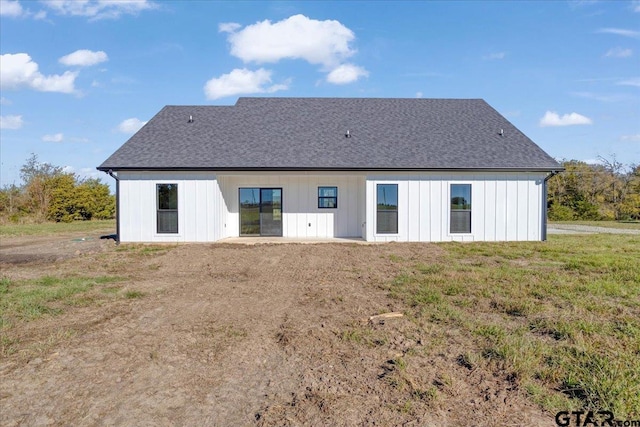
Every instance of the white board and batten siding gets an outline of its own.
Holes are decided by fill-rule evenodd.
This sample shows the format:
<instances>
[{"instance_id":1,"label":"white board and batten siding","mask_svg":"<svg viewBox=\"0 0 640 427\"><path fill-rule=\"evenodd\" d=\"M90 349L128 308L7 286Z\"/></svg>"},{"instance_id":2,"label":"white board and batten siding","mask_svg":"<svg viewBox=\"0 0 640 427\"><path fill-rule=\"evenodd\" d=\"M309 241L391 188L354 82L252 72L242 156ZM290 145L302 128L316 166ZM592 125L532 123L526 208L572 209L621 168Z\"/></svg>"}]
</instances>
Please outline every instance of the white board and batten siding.
<instances>
[{"instance_id":1,"label":"white board and batten siding","mask_svg":"<svg viewBox=\"0 0 640 427\"><path fill-rule=\"evenodd\" d=\"M119 172L119 206L120 238L121 242L212 242L227 237L238 237L240 228L239 203L239 188L282 188L283 218L283 237L304 238L361 237L364 232L364 175L307 174L295 173L232 173L218 174L211 172ZM157 233L157 184L178 184L178 234ZM322 186L334 186L338 188L338 207L334 209L318 209L318 188Z\"/></svg>"},{"instance_id":2,"label":"white board and batten siding","mask_svg":"<svg viewBox=\"0 0 640 427\"><path fill-rule=\"evenodd\" d=\"M542 239L543 216L545 211L543 196L543 183L546 173L467 173L462 172L449 174L427 173L404 174L392 175L384 174L368 175L366 182L366 240L380 242L395 241L537 241ZM376 232L376 194L377 184L398 184L398 234L380 234ZM471 184L471 233L450 233L450 194L451 184Z\"/></svg>"},{"instance_id":3,"label":"white board and batten siding","mask_svg":"<svg viewBox=\"0 0 640 427\"><path fill-rule=\"evenodd\" d=\"M363 237L368 241L496 241L541 240L544 213L543 184L546 173L415 173L395 174L344 172L339 173L303 172L260 173L256 172L120 172L119 176L119 201L120 241L125 242L212 242L228 237L239 237L239 188L282 188L283 218L283 237L299 238ZM398 184L398 234L376 234L376 184ZM178 234L157 233L157 184L178 184ZM471 233L450 234L450 184L471 184ZM318 189L322 186L338 186L338 209L318 209Z\"/></svg>"},{"instance_id":4,"label":"white board and batten siding","mask_svg":"<svg viewBox=\"0 0 640 427\"><path fill-rule=\"evenodd\" d=\"M120 238L121 242L211 242L223 238L223 220L226 214L226 208L215 174L207 172L119 172L119 204ZM157 234L157 184L178 184L178 234Z\"/></svg>"},{"instance_id":5,"label":"white board and batten siding","mask_svg":"<svg viewBox=\"0 0 640 427\"><path fill-rule=\"evenodd\" d=\"M304 238L363 237L364 227L364 181L364 174L307 173L283 173L227 173L219 175L219 180L228 210L226 221L226 237L239 237L239 188L282 188L283 237ZM318 187L338 187L337 208L318 208Z\"/></svg>"}]
</instances>

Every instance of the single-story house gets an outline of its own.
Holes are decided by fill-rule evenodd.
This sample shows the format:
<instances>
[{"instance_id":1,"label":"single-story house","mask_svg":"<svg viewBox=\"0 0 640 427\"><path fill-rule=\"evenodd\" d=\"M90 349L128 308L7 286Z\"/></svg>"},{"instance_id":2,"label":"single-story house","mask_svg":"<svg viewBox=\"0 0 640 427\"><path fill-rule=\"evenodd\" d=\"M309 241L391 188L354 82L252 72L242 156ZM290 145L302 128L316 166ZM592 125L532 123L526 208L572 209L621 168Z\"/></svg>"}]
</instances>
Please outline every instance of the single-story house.
<instances>
[{"instance_id":1,"label":"single-story house","mask_svg":"<svg viewBox=\"0 0 640 427\"><path fill-rule=\"evenodd\" d=\"M562 168L557 162L482 99L281 98L240 98L234 106L166 106L98 168L117 179L117 237L121 242L213 242L230 236L279 236L299 238L357 237L369 241L537 241L546 239L546 180Z\"/></svg>"}]
</instances>

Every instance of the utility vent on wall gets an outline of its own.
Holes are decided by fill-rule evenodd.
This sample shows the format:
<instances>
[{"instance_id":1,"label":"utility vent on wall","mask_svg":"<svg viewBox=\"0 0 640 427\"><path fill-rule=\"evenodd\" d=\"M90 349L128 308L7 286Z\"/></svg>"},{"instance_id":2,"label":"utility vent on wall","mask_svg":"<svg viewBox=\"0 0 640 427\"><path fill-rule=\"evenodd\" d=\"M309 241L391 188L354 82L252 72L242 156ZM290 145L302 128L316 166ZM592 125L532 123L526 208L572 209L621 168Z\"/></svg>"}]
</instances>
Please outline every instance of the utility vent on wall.
<instances>
[{"instance_id":1,"label":"utility vent on wall","mask_svg":"<svg viewBox=\"0 0 640 427\"><path fill-rule=\"evenodd\" d=\"M350 138L351 137L350 130L347 130L345 134L346 139L347 138Z\"/></svg>"}]
</instances>

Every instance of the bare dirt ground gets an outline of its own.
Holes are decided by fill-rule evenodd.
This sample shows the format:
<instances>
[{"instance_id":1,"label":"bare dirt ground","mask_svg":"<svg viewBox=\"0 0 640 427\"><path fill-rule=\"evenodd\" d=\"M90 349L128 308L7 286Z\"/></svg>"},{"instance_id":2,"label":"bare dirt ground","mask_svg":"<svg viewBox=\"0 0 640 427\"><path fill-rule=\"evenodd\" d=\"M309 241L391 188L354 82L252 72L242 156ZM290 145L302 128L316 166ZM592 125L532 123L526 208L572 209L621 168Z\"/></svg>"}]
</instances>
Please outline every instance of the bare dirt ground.
<instances>
[{"instance_id":1,"label":"bare dirt ground","mask_svg":"<svg viewBox=\"0 0 640 427\"><path fill-rule=\"evenodd\" d=\"M112 241L68 236L3 239L0 249L1 275L16 280L45 276L124 276L117 286L143 294L138 298L98 298L91 305L67 307L62 314L16 324L6 332L7 339L19 342L18 350L0 360L0 424L4 426L175 426L296 426L300 425L371 426L554 426L553 416L540 411L507 377L468 365L462 356L471 343L456 330L415 320L411 315L379 322L367 322L369 316L392 311L410 311L388 295L387 286L400 271L392 256L424 262L439 258L439 246L426 244L392 244L367 246L352 244L270 244L249 246L234 244L162 246L115 246Z\"/></svg>"}]
</instances>

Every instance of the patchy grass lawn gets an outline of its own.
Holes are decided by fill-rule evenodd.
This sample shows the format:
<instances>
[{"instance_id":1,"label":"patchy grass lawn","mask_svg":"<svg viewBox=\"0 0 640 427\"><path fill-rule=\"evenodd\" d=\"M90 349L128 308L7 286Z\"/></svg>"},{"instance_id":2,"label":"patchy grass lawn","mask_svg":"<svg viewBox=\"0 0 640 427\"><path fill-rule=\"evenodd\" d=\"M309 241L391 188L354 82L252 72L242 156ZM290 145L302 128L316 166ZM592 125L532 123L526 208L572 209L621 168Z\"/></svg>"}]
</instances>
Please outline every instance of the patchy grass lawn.
<instances>
[{"instance_id":1,"label":"patchy grass lawn","mask_svg":"<svg viewBox=\"0 0 640 427\"><path fill-rule=\"evenodd\" d=\"M549 224L564 225L584 225L598 227L614 228L621 229L625 229L640 230L640 221L585 221L549 221Z\"/></svg>"},{"instance_id":2,"label":"patchy grass lawn","mask_svg":"<svg viewBox=\"0 0 640 427\"><path fill-rule=\"evenodd\" d=\"M61 314L71 307L99 305L104 301L115 297L130 298L142 297L142 293L131 291L122 292L121 287L113 284L126 280L122 277L112 276L84 277L57 277L48 275L32 280L12 280L6 277L0 278L0 330L3 338L0 343L0 356L5 356L12 353L17 342L6 339L6 333L17 324L36 320L46 316L53 316Z\"/></svg>"},{"instance_id":3,"label":"patchy grass lawn","mask_svg":"<svg viewBox=\"0 0 640 427\"><path fill-rule=\"evenodd\" d=\"M392 296L405 302L418 323L456 329L476 343L464 357L463 363L473 366L479 364L508 372L509 377L534 400L552 413L570 408L607 409L613 411L618 419L640 415L640 237L620 235L550 236L549 242L531 243L500 243L442 244L447 253L436 262L424 263L391 259L403 265L404 271L389 283L388 290Z\"/></svg>"},{"instance_id":4,"label":"patchy grass lawn","mask_svg":"<svg viewBox=\"0 0 640 427\"><path fill-rule=\"evenodd\" d=\"M0 225L0 236L12 237L17 236L45 236L59 234L86 232L103 231L111 233L115 233L116 227L115 220L97 220L93 221L76 221L69 223L57 223L53 222L28 224L14 224L10 223Z\"/></svg>"},{"instance_id":5,"label":"patchy grass lawn","mask_svg":"<svg viewBox=\"0 0 640 427\"><path fill-rule=\"evenodd\" d=\"M6 327L15 321L28 321L37 319L45 315L53 315L62 313L65 306L72 306L87 305L97 299L95 295L89 295L89 291L96 290L93 288L100 287L107 294L112 293L115 288L103 285L124 281L124 278L113 276L83 277L64 277L44 276L34 280L27 280L15 281L5 277L0 278L0 294L2 298L0 302L0 327Z\"/></svg>"},{"instance_id":6,"label":"patchy grass lawn","mask_svg":"<svg viewBox=\"0 0 640 427\"><path fill-rule=\"evenodd\" d=\"M613 411L617 420L640 418L640 235L587 234L583 235L551 235L548 242L343 245L105 245L102 252L91 241L68 243L69 235L53 245L44 237L26 249L35 254L39 250L61 256L6 263L0 277L0 360L13 367L2 378L12 396L6 398L17 417L39 405L41 412L73 421L84 419L87 409L74 407L86 395L94 396L107 409L124 400L135 402L126 409L141 421L168 407L163 397L150 397L150 406L139 405L135 399L150 389L180 391L190 403L214 390L221 390L218 409L242 412L248 407L273 425L285 425L287 419L310 425L329 424L329 413L343 421L350 407L363 412L352 414L353 424L370 412L378 424L398 424L398 419L425 425L432 414L435 426L447 416L451 425L507 425L510 414L534 408L550 421L555 412L582 409ZM74 351L86 360L71 377L61 366ZM401 310L405 316L379 324L368 320L369 315ZM267 373L283 390L252 393ZM137 373L125 392L115 379L129 368ZM198 411L188 420L172 410L172 424L198 424ZM92 382L98 367L105 372L104 383ZM211 411L211 401L190 407ZM45 371L51 388L41 388Z\"/></svg>"}]
</instances>

